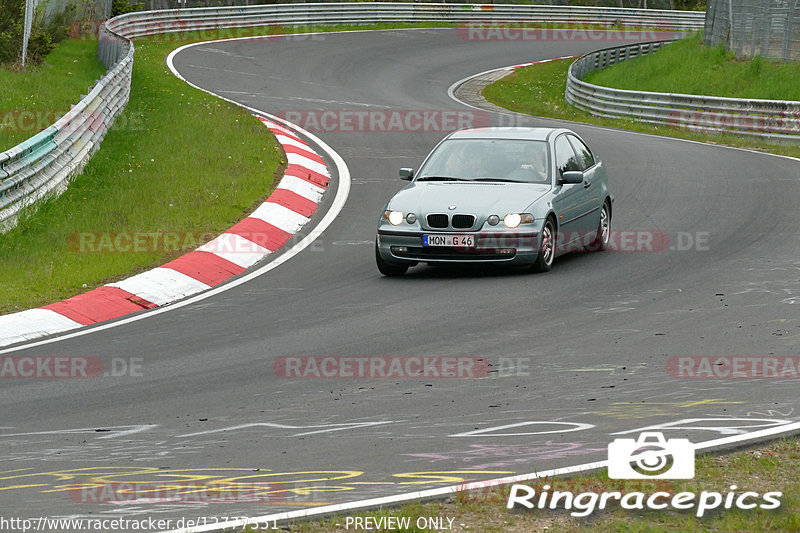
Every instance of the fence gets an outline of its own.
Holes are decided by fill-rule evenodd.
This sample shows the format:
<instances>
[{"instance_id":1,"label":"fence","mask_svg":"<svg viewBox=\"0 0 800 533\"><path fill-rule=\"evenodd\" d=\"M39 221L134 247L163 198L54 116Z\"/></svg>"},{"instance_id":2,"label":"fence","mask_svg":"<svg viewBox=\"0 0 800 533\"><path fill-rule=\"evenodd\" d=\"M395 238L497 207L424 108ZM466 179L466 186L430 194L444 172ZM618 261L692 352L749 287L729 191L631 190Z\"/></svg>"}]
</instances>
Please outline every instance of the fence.
<instances>
[{"instance_id":1,"label":"fence","mask_svg":"<svg viewBox=\"0 0 800 533\"><path fill-rule=\"evenodd\" d=\"M599 23L612 24L622 21L628 24L668 29L699 29L703 23L703 13L617 8L482 4L356 3L286 4L136 12L120 16L108 21L101 27L98 42L98 56L110 70L72 110L55 124L14 148L0 154L0 232L16 225L19 212L49 194L63 192L70 176L80 170L99 145L114 119L127 103L135 48L129 39L156 34L254 26L291 26L315 24L360 24L380 22L420 22L435 21L456 23L559 22Z\"/></svg>"},{"instance_id":2,"label":"fence","mask_svg":"<svg viewBox=\"0 0 800 533\"><path fill-rule=\"evenodd\" d=\"M737 57L751 57L759 55L773 59L788 61L800 61L800 0L709 0L705 22L704 43L707 46L723 45L734 51Z\"/></svg>"},{"instance_id":3,"label":"fence","mask_svg":"<svg viewBox=\"0 0 800 533\"><path fill-rule=\"evenodd\" d=\"M567 102L595 115L616 118L623 118L658 124L666 124L689 130L714 132L727 131L769 139L796 143L800 143L800 102L744 99L622 90L594 85L581 80L590 71L601 69L619 62L653 52L666 43L654 42L612 48L596 51L581 57L570 66L565 94Z\"/></svg>"}]
</instances>

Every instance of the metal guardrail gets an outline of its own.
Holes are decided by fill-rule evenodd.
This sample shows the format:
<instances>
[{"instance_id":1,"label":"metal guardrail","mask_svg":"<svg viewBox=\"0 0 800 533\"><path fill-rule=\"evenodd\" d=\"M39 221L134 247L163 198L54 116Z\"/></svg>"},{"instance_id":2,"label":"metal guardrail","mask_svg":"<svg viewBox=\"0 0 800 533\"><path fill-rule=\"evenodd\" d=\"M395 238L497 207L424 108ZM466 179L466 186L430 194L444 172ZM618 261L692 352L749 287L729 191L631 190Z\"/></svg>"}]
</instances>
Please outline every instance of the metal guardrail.
<instances>
[{"instance_id":1,"label":"metal guardrail","mask_svg":"<svg viewBox=\"0 0 800 533\"><path fill-rule=\"evenodd\" d=\"M442 4L366 2L263 5L135 12L116 17L101 25L98 43L98 55L109 71L71 111L50 127L17 146L0 154L0 233L14 226L21 209L52 193L58 194L64 190L71 175L79 171L98 148L106 132L128 101L134 49L131 40L142 36L260 26L284 27L317 24L363 24L381 22L447 22L459 24L507 23L520 22L624 24L662 29L689 30L703 28L704 14L700 12L614 8L483 4ZM236 37L219 32L207 38Z\"/></svg>"},{"instance_id":2,"label":"metal guardrail","mask_svg":"<svg viewBox=\"0 0 800 533\"><path fill-rule=\"evenodd\" d=\"M21 210L50 194L59 194L65 190L70 177L79 172L97 149L116 116L122 111L129 97L133 59L133 44L116 36L113 40L117 52L102 59L109 70L72 109L52 125L20 144L0 154L0 233L15 225Z\"/></svg>"},{"instance_id":3,"label":"metal guardrail","mask_svg":"<svg viewBox=\"0 0 800 533\"><path fill-rule=\"evenodd\" d=\"M588 72L602 69L619 62L653 52L668 42L653 42L605 49L586 54L575 61L569 68L565 96L568 103L598 116L629 119L658 124L665 124L694 131L717 132L731 132L785 142L800 143L800 102L775 100L741 99L696 95L634 91L609 88L591 84L581 80Z\"/></svg>"},{"instance_id":4,"label":"metal guardrail","mask_svg":"<svg viewBox=\"0 0 800 533\"><path fill-rule=\"evenodd\" d=\"M607 23L624 22L629 25L638 25L663 29L691 30L703 28L705 14L698 12L612 8L495 4L464 4L372 3L356 2L352 3L321 3L265 5L245 7L226 7L155 11L132 13L115 18L111 26L114 30L131 38L160 33L259 25L288 26L319 24L356 24L390 22L449 22L453 23L490 22Z\"/></svg>"}]
</instances>

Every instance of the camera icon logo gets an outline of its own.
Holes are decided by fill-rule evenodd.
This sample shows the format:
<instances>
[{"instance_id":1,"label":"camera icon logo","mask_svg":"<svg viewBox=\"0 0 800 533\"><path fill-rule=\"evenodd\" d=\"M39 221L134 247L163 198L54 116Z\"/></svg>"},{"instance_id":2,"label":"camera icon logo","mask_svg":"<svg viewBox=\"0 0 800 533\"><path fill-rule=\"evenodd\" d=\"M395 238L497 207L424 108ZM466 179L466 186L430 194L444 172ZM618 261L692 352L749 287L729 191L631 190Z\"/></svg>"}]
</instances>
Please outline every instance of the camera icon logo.
<instances>
[{"instance_id":1,"label":"camera icon logo","mask_svg":"<svg viewBox=\"0 0 800 533\"><path fill-rule=\"evenodd\" d=\"M631 439L617 439L608 445L608 476L612 479L692 479L694 475L694 445L687 439L673 439L665 440L663 433L659 432L642 432L637 440Z\"/></svg>"}]
</instances>

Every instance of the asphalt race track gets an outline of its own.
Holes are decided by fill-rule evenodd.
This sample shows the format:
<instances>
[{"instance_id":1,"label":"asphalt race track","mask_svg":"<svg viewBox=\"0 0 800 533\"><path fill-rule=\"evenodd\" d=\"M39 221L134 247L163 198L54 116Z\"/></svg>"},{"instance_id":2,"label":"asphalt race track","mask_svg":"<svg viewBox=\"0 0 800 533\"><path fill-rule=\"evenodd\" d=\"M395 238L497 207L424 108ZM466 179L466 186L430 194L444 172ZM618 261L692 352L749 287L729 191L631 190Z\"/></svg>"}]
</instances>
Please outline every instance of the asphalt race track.
<instances>
[{"instance_id":1,"label":"asphalt race track","mask_svg":"<svg viewBox=\"0 0 800 533\"><path fill-rule=\"evenodd\" d=\"M313 132L345 159L353 183L343 212L315 243L269 273L204 300L107 329L50 343L1 351L6 356L95 356L122 375L100 379L4 380L1 390L0 506L18 516L250 516L406 492L602 460L610 441L658 425L668 435L698 442L800 420L796 379L688 379L669 376L666 365L672 356L800 356L800 163L780 157L575 124L574 128L606 163L615 197L614 229L669 237L657 250L574 254L558 259L551 273L539 275L498 268L414 268L402 279L381 278L375 266L373 245L377 218L385 201L405 184L396 176L399 166L417 166L445 131L381 131L343 127ZM175 57L175 67L190 83L278 117L293 111L469 111L493 124L507 124L513 119L470 109L448 97L447 89L456 81L492 68L581 53L613 44L588 40L553 42L468 42L451 29L346 33L267 40L210 43L186 49ZM450 356L483 358L493 365L487 377L476 379L286 379L275 375L273 361L291 356ZM239 481L269 485L269 501L199 504L183 500L170 503L87 501L80 489L124 482L157 483L177 480L205 484ZM555 120L516 117L514 124L554 126ZM315 222L329 206L340 177L334 177Z\"/></svg>"}]
</instances>

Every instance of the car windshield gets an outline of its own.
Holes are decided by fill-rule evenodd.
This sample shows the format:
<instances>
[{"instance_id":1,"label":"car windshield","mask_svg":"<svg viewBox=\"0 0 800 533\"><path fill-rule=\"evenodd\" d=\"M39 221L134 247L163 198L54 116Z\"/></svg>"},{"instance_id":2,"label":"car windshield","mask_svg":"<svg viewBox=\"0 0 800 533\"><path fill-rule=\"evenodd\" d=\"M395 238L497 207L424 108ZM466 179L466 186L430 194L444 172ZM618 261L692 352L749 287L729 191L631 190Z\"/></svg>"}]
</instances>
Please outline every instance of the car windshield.
<instances>
[{"instance_id":1,"label":"car windshield","mask_svg":"<svg viewBox=\"0 0 800 533\"><path fill-rule=\"evenodd\" d=\"M550 183L547 144L542 141L499 139L452 139L443 142L435 149L418 173L417 181L487 181L537 183Z\"/></svg>"}]
</instances>

